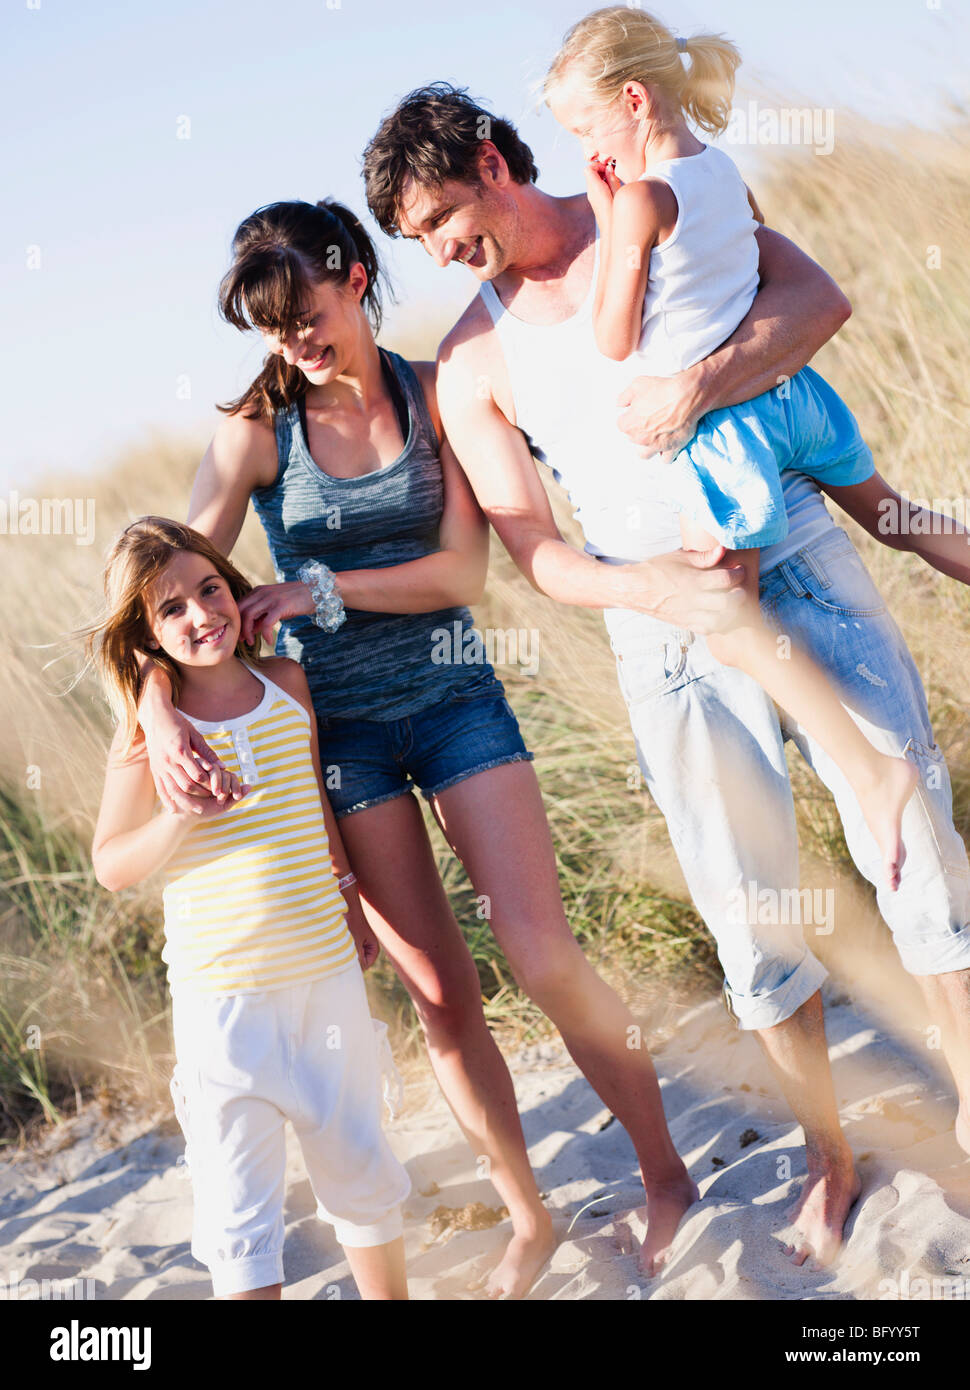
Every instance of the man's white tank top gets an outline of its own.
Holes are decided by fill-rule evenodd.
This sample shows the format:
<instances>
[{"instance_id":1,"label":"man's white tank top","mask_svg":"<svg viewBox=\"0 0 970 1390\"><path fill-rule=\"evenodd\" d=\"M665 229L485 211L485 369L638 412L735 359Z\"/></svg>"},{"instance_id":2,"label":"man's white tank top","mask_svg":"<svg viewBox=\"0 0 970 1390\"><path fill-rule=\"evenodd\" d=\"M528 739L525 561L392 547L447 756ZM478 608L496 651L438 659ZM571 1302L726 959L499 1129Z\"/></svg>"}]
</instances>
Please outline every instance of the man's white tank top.
<instances>
[{"instance_id":1,"label":"man's white tank top","mask_svg":"<svg viewBox=\"0 0 970 1390\"><path fill-rule=\"evenodd\" d=\"M665 499L671 496L671 467L656 456L644 458L617 425L617 397L643 370L633 358L617 363L598 352L591 318L600 244L597 236L596 259L587 296L575 314L553 325L534 325L515 317L502 303L492 284L486 281L479 290L502 347L511 386L517 426L525 433L534 456L550 467L557 482L566 489L585 538L585 551L611 563L637 562L679 548L681 541L678 515ZM785 559L833 525L814 481L799 473L784 472L782 478L790 529L787 538L761 552L761 572Z\"/></svg>"}]
</instances>

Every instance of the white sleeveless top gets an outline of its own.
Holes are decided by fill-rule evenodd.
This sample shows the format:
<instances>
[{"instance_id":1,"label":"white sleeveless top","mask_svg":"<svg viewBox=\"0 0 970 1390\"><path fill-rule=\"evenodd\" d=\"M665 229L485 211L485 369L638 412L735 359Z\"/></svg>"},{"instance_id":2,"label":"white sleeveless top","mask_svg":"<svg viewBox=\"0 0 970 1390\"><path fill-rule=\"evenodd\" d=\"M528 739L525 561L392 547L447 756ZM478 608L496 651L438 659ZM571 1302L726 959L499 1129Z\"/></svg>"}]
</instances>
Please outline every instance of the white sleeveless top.
<instances>
[{"instance_id":1,"label":"white sleeveless top","mask_svg":"<svg viewBox=\"0 0 970 1390\"><path fill-rule=\"evenodd\" d=\"M491 283L485 281L479 290L502 347L512 392L517 426L526 434L534 456L550 467L556 480L567 490L590 554L612 563L637 562L681 547L679 516L663 499L671 495L671 470L658 456L642 459L633 443L617 428L617 397L644 369L635 356L618 363L603 356L597 347L591 318L600 247L597 233L596 258L587 296L575 314L553 325L534 325L517 318L503 305ZM782 541L761 551L761 572L777 564L833 526L815 481L802 474L787 472L781 474L789 520L789 535ZM715 348L733 328L712 343Z\"/></svg>"},{"instance_id":2,"label":"white sleeveless top","mask_svg":"<svg viewBox=\"0 0 970 1390\"><path fill-rule=\"evenodd\" d=\"M657 178L668 184L678 201L678 219L669 238L651 251L648 286L644 301L641 338L636 352L625 362L637 374L672 376L703 359L730 337L749 310L759 287L759 249L754 234L758 225L752 214L744 182L734 162L721 151L708 145L700 154L658 162L643 175L642 179Z\"/></svg>"}]
</instances>

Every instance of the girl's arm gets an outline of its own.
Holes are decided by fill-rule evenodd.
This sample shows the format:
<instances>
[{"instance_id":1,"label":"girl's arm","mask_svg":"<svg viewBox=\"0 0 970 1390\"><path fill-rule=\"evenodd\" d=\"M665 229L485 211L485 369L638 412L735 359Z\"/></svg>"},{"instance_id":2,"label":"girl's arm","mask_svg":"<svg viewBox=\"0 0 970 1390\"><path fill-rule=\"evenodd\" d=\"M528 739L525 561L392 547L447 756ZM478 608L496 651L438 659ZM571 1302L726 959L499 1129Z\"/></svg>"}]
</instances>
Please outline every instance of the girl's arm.
<instances>
[{"instance_id":1,"label":"girl's arm","mask_svg":"<svg viewBox=\"0 0 970 1390\"><path fill-rule=\"evenodd\" d=\"M316 715L305 674L300 664L288 658L277 658L271 667L273 679L305 708L310 718L310 732L311 754L325 822L333 871L338 880L352 872L336 819L327 796L322 772ZM355 882L340 890L347 907L347 926L356 944L361 968L366 970L378 959L380 946L364 914Z\"/></svg>"},{"instance_id":2,"label":"girl's arm","mask_svg":"<svg viewBox=\"0 0 970 1390\"><path fill-rule=\"evenodd\" d=\"M677 200L669 186L658 180L642 180L618 187L612 197L612 210L608 217L600 221L602 241L600 267L593 312L596 341L600 352L613 360L622 361L636 349L641 335L643 306L648 284L650 255L653 247L673 229L677 220Z\"/></svg>"},{"instance_id":3,"label":"girl's arm","mask_svg":"<svg viewBox=\"0 0 970 1390\"><path fill-rule=\"evenodd\" d=\"M122 757L120 728L115 735L109 751L102 799L91 852L96 878L108 891L118 891L146 879L166 862L185 834L194 817L165 812L152 818L155 794L144 741L139 731L128 757Z\"/></svg>"},{"instance_id":4,"label":"girl's arm","mask_svg":"<svg viewBox=\"0 0 970 1390\"><path fill-rule=\"evenodd\" d=\"M904 499L877 472L862 483L845 487L824 486L824 490L846 512L879 541L891 548L916 554L935 569L966 584L970 584L970 533L952 517L944 516Z\"/></svg>"},{"instance_id":5,"label":"girl's arm","mask_svg":"<svg viewBox=\"0 0 970 1390\"><path fill-rule=\"evenodd\" d=\"M488 525L468 481L442 431L434 388L434 363L414 363L439 438L444 492L443 509L439 530L440 549L432 554L393 566L341 571L336 576L336 588L346 608L385 613L421 613L481 601L487 573L489 536ZM298 581L257 587L239 603L244 639L251 640L257 631L270 643L275 625L285 619L314 614L314 603L308 586Z\"/></svg>"}]
</instances>

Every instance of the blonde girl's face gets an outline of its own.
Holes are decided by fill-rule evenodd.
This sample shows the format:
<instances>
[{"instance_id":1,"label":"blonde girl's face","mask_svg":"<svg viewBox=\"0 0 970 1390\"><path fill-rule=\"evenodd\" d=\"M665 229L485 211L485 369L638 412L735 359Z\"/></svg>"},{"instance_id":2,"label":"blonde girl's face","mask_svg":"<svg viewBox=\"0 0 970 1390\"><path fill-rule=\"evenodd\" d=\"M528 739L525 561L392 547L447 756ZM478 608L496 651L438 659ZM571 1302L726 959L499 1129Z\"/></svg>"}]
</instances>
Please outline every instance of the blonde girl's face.
<instances>
[{"instance_id":1,"label":"blonde girl's face","mask_svg":"<svg viewBox=\"0 0 970 1390\"><path fill-rule=\"evenodd\" d=\"M194 552L179 551L170 561L143 597L152 639L175 661L185 666L204 667L216 665L234 655L241 628L239 610L228 584L207 557Z\"/></svg>"},{"instance_id":2,"label":"blonde girl's face","mask_svg":"<svg viewBox=\"0 0 970 1390\"><path fill-rule=\"evenodd\" d=\"M589 163L610 166L624 183L635 181L644 171L643 151L646 139L645 121L637 116L638 104L625 94L608 107L596 106L583 89L581 80L567 72L565 79L550 92L548 104L557 122L579 139L584 156Z\"/></svg>"}]
</instances>

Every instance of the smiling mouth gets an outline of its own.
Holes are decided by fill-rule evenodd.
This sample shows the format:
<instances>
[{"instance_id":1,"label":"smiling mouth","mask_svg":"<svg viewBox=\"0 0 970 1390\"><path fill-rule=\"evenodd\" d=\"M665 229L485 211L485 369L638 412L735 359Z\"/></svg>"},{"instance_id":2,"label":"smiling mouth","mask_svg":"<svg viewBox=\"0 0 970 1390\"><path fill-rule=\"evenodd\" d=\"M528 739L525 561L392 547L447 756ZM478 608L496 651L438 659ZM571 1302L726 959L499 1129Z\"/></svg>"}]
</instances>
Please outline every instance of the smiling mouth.
<instances>
[{"instance_id":1,"label":"smiling mouth","mask_svg":"<svg viewBox=\"0 0 970 1390\"><path fill-rule=\"evenodd\" d=\"M301 361L297 365L303 372L318 370L322 368L325 360L331 352L329 345L317 358L311 361Z\"/></svg>"},{"instance_id":2,"label":"smiling mouth","mask_svg":"<svg viewBox=\"0 0 970 1390\"><path fill-rule=\"evenodd\" d=\"M196 640L195 645L211 644L218 641L225 634L228 624L223 624L220 628L215 630Z\"/></svg>"},{"instance_id":3,"label":"smiling mouth","mask_svg":"<svg viewBox=\"0 0 970 1390\"><path fill-rule=\"evenodd\" d=\"M483 238L480 236L466 253L458 258L461 264L467 264L478 255L478 253L482 246Z\"/></svg>"}]
</instances>

